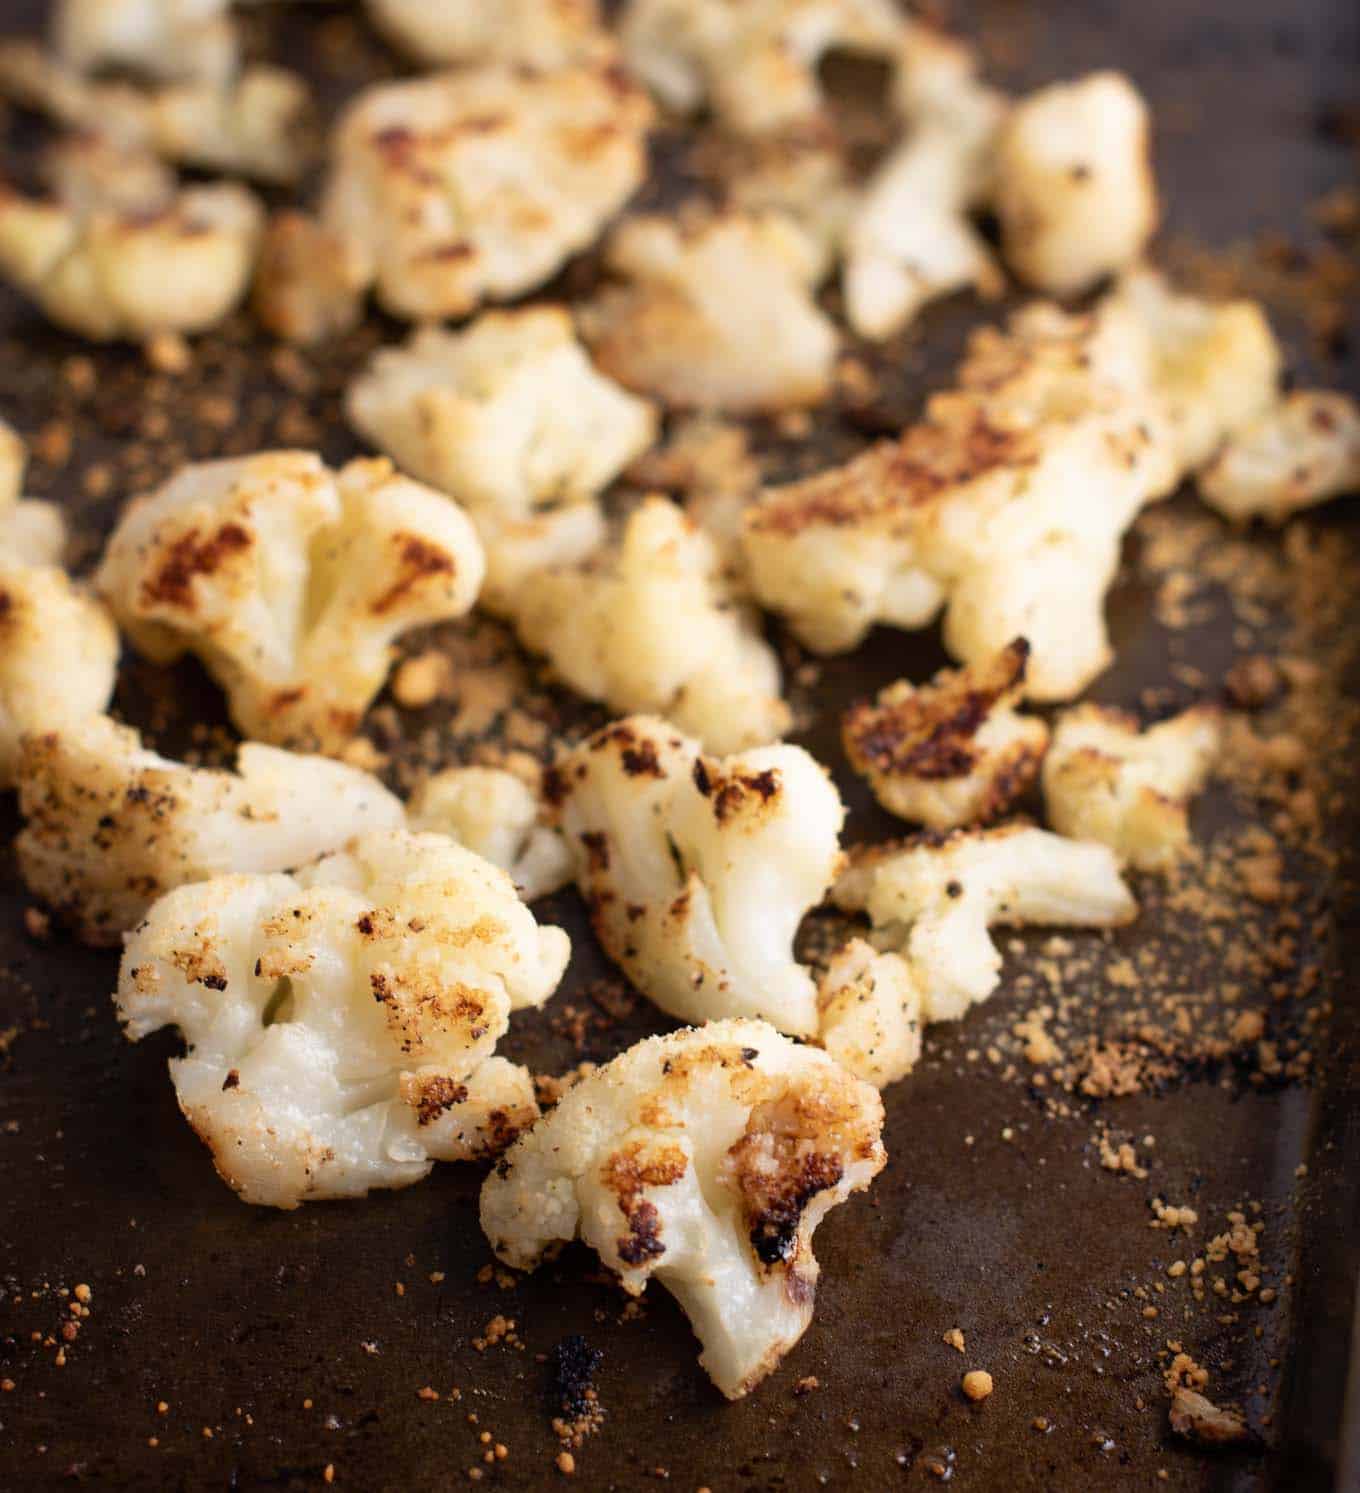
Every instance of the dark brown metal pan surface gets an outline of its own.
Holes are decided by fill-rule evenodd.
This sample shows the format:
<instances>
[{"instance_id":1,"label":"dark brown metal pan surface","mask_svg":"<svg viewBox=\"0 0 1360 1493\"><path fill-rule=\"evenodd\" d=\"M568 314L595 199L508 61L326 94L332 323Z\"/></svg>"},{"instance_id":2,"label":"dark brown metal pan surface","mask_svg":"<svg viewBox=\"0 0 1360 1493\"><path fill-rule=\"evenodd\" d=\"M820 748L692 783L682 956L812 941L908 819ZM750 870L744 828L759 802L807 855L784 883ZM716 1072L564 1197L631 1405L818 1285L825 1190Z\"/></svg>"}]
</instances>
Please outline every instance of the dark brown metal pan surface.
<instances>
[{"instance_id":1,"label":"dark brown metal pan surface","mask_svg":"<svg viewBox=\"0 0 1360 1493\"><path fill-rule=\"evenodd\" d=\"M704 1378L685 1319L660 1289L635 1317L580 1249L507 1289L476 1279L491 1258L477 1225L478 1171L448 1166L409 1191L281 1214L246 1208L214 1177L205 1152L178 1115L165 1070L173 1039L125 1044L110 1011L116 956L27 934L24 897L6 849L0 865L0 1379L0 1487L273 1488L339 1487L407 1493L461 1486L476 1467L485 1486L527 1488L560 1484L545 1354L576 1332L603 1354L595 1379L605 1423L574 1455L581 1487L736 1490L931 1487L942 1475L975 1490L1360 1488L1360 1448L1338 1473L1360 1236L1360 933L1345 870L1309 873L1328 912L1313 949L1333 1011L1310 1082L1257 1082L1234 1062L1182 1067L1166 1082L1125 1098L1075 1099L1064 1117L1035 1085L1004 1077L986 1053L1034 1002L1015 982L1042 957L1042 933L1007 961L1007 986L962 1025L934 1033L921 1069L887 1093L889 1166L869 1197L837 1211L817 1235L823 1278L815 1324L781 1369L747 1400L727 1406ZM1221 247L1271 230L1316 248L1309 204L1353 178L1360 127L1357 17L1335 1L984 1L955 16L1017 87L1109 64L1129 71L1152 101L1167 219L1164 238ZM130 350L87 349L8 298L0 309L0 411L31 435L55 421L73 434L39 436L31 489L69 502L88 557L126 499L174 458L312 440L334 459L355 450L336 401L364 339L337 350L304 391L246 330L207 340L182 391ZM1142 537L1111 602L1118 661L1095 697L1136 706L1147 688L1169 689L1166 706L1216 692L1236 649L1228 606L1176 634L1158 622ZM537 908L570 931L578 953L546 1016L517 1020L510 1051L545 1072L604 1057L665 1022L624 1000L571 891ZM835 730L840 708L896 677L924 678L944 661L936 636L878 633L855 656L827 661L800 701L815 708L803 740L836 769L859 840L897 832L846 769ZM1245 1203L1258 1202L1275 1303L1192 1305L1166 1271ZM299 4L251 21L278 56L315 74L331 100L392 59L370 38L348 49L339 8ZM1214 1396L1243 1405L1264 1446L1211 1454L1170 1436L1162 1374L1172 1340L1212 1369ZM905 347L891 349L880 424L900 423L946 375L965 327L993 314L963 298L934 310ZM222 713L212 688L188 665L167 676L129 659L117 704L173 751ZM1100 951L1102 961L1156 942L1182 964L1186 986L1215 979L1217 955L1176 911L1157 905ZM1297 374L1356 389L1360 358L1352 301L1321 364L1301 318L1280 313ZM790 469L822 465L863 442L863 420L831 412L802 440L763 435ZM1101 1127L1156 1141L1149 1178L1118 1177L1101 1167L1094 1138ZM1193 1204L1202 1220L1192 1240L1150 1227L1152 1197ZM65 1288L92 1287L91 1314L58 1367ZM1202 840L1237 823L1233 796L1215 789L1195 816ZM453 752L440 712L401 713L381 711L411 741L428 728ZM977 1407L957 1392L964 1367L989 1368L997 1391ZM1120 1021L1121 991L1103 981L1089 993L1096 1024ZM514 1319L521 1346L473 1346L496 1314ZM34 128L11 120L10 163L22 167ZM1357 538L1356 519L1337 507L1315 529ZM76 397L70 359L90 360L96 386ZM571 704L535 686L533 708L550 718ZM235 419L202 403L225 390L236 400ZM13 27L32 24L39 7L10 2ZM1356 826L1341 816L1329 833L1344 852ZM2 799L0 841L9 844L17 816ZM940 1341L954 1325L966 1332L965 1357ZM485 1467L483 1431L509 1455ZM85 475L103 464L114 474L106 491Z\"/></svg>"}]
</instances>

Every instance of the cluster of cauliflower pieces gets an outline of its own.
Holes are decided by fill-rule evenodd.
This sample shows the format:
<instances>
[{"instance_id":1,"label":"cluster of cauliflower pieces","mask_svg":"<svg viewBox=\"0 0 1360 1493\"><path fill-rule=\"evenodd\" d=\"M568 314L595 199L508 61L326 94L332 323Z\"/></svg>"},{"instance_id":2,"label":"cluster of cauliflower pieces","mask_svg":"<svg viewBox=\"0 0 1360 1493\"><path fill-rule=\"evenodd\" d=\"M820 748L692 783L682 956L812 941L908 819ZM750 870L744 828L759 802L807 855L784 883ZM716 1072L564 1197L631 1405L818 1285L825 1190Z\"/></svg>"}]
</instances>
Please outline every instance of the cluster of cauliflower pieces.
<instances>
[{"instance_id":1,"label":"cluster of cauliflower pieces","mask_svg":"<svg viewBox=\"0 0 1360 1493\"><path fill-rule=\"evenodd\" d=\"M1103 607L1132 521L1188 477L1225 518L1277 520L1360 485L1360 412L1340 394L1281 390L1281 352L1259 307L1180 294L1141 261L1159 215L1145 103L1126 77L1104 72L1012 99L983 80L972 50L880 0L629 0L611 31L596 0L366 0L373 25L428 72L365 88L333 127L316 208L266 211L239 181L184 185L176 165L287 185L316 156L312 99L300 78L246 58L229 0L59 0L48 45L0 43L0 89L66 128L43 162L48 197L0 189L0 271L62 327L99 341L206 330L253 292L256 314L277 337L314 342L354 325L367 297L417 329L371 356L343 401L353 431L383 454L333 467L294 449L195 463L126 505L88 582L66 573L60 510L23 497L24 442L0 422L0 788L17 790L24 883L85 942L123 947L115 1005L130 1039L173 1025L186 1049L169 1067L181 1109L241 1199L280 1208L418 1182L436 1162L498 1157L482 1191L482 1226L502 1262L526 1270L579 1236L634 1294L656 1276L690 1316L712 1381L734 1399L768 1375L809 1326L817 1281L814 1229L884 1166L882 1089L912 1071L927 1023L959 1020L1002 983L996 925L1118 929L1138 915L1125 872L1163 873L1182 853L1221 738L1220 712L1205 704L1153 724L1077 698L1112 660ZM539 783L484 765L444 769L403 798L344 757L410 631L462 618L477 606L504 620L562 683L609 714L609 724L563 746ZM973 334L954 379L902 433L829 469L770 486L718 416L797 412L831 397L844 334L819 292L834 271L851 333L885 340L941 295L1001 292L1008 272L1046 297ZM853 649L873 626L942 628L958 668L889 685L841 719L847 764L912 832L893 844L845 846L843 798L826 767L785 737L794 724L762 609L820 654ZM543 1114L532 1073L495 1052L514 1011L542 1007L567 971L571 943L527 905L574 883L609 959L682 1030L645 1040L578 1080ZM110 714L122 640L157 665L193 653L221 688L243 742L232 768L170 760ZM648 175L648 134L659 117L706 110L743 166L722 202L621 216ZM862 180L837 138L818 67L832 51L887 63L900 140ZM577 305L518 301L597 245L603 278ZM803 919L827 903L861 926L824 957L802 956ZM688 504L625 486L671 472ZM1042 803L1048 829L1016 815L1027 795ZM1083 310L1064 304L1110 282Z\"/></svg>"}]
</instances>

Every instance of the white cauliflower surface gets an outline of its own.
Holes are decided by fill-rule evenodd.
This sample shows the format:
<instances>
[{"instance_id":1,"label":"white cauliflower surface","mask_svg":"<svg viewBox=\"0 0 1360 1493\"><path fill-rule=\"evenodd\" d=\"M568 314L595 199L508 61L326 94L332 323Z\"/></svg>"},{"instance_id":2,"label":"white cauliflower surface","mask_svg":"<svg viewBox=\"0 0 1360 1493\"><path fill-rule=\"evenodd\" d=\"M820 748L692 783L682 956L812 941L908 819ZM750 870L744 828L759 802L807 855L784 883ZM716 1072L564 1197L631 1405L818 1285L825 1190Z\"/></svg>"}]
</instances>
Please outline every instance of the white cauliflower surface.
<instances>
[{"instance_id":1,"label":"white cauliflower surface","mask_svg":"<svg viewBox=\"0 0 1360 1493\"><path fill-rule=\"evenodd\" d=\"M1175 290L1156 270L1139 267L1121 278L1112 300L1138 318L1152 342L1154 386L1172 429L1181 474L1200 470L1230 437L1267 413L1276 404L1283 360L1281 350L1260 305L1246 300L1215 302Z\"/></svg>"},{"instance_id":2,"label":"white cauliflower surface","mask_svg":"<svg viewBox=\"0 0 1360 1493\"><path fill-rule=\"evenodd\" d=\"M907 1075L920 1058L924 1021L922 987L911 964L898 953L878 951L864 939L852 939L833 955L818 983L819 1029L816 1040L845 1069L881 1089Z\"/></svg>"},{"instance_id":3,"label":"white cauliflower surface","mask_svg":"<svg viewBox=\"0 0 1360 1493\"><path fill-rule=\"evenodd\" d=\"M570 314L559 306L485 313L463 331L424 326L404 346L381 349L350 387L346 403L352 425L413 476L437 486L474 510L487 509L514 519L529 518L538 508L591 501L655 438L656 421L653 409L597 373L576 339Z\"/></svg>"},{"instance_id":4,"label":"white cauliflower surface","mask_svg":"<svg viewBox=\"0 0 1360 1493\"><path fill-rule=\"evenodd\" d=\"M839 834L845 810L826 771L803 748L781 744L714 759L662 720L635 716L604 728L558 763L552 792L563 832L577 857L577 880L601 943L643 994L674 1017L695 1022L731 1016L758 1016L791 1035L811 1036L819 1029L815 981L793 954L793 939L805 912L820 902L840 866Z\"/></svg>"},{"instance_id":5,"label":"white cauliflower surface","mask_svg":"<svg viewBox=\"0 0 1360 1493\"><path fill-rule=\"evenodd\" d=\"M113 692L119 653L118 632L104 607L55 566L14 564L0 552L0 790L14 786L23 736L63 728L106 706ZM0 515L0 543L4 538L4 519Z\"/></svg>"},{"instance_id":6,"label":"white cauliflower surface","mask_svg":"<svg viewBox=\"0 0 1360 1493\"><path fill-rule=\"evenodd\" d=\"M1070 316L1043 302L1016 313L1005 331L986 327L973 335L955 389L929 398L924 417L902 435L841 467L768 492L745 515L744 543L754 594L763 605L786 614L801 640L819 652L853 648L875 622L922 627L947 602L943 636L950 652L967 664L982 664L1020 635L1031 642L1025 694L1039 700L1071 699L1111 661L1103 612L1105 593L1118 565L1121 537L1144 503L1167 494L1177 478L1174 441L1154 384L1154 354L1144 325L1125 307L1113 300L1084 315Z\"/></svg>"},{"instance_id":7,"label":"white cauliflower surface","mask_svg":"<svg viewBox=\"0 0 1360 1493\"><path fill-rule=\"evenodd\" d=\"M362 319L368 274L364 254L348 240L305 213L285 208L272 216L265 231L258 258L252 292L252 307L265 330L285 341L309 345L352 329Z\"/></svg>"},{"instance_id":8,"label":"white cauliflower surface","mask_svg":"<svg viewBox=\"0 0 1360 1493\"><path fill-rule=\"evenodd\" d=\"M53 47L64 63L77 71L87 73L109 68L119 68L163 80L223 80L234 71L238 61L238 46L228 0L57 0L52 17Z\"/></svg>"},{"instance_id":9,"label":"white cauliflower surface","mask_svg":"<svg viewBox=\"0 0 1360 1493\"><path fill-rule=\"evenodd\" d=\"M602 371L626 385L676 408L718 409L746 413L768 412L814 405L829 395L837 342L836 328L815 304L812 291L825 263L823 249L791 219L780 213L746 214L732 211L710 215L633 217L613 233L606 250L606 265L623 283L608 287L579 313L582 330Z\"/></svg>"},{"instance_id":10,"label":"white cauliflower surface","mask_svg":"<svg viewBox=\"0 0 1360 1493\"><path fill-rule=\"evenodd\" d=\"M819 1268L811 1250L814 1230L832 1207L868 1186L886 1160L880 1137L884 1111L876 1091L839 1068L824 1052L793 1043L760 1021L732 1020L643 1040L583 1080L508 1150L482 1187L481 1224L501 1261L529 1269L564 1241L581 1237L634 1295L654 1277L678 1299L702 1344L701 1363L723 1395L735 1400L757 1386L795 1345L811 1321Z\"/></svg>"},{"instance_id":11,"label":"white cauliflower surface","mask_svg":"<svg viewBox=\"0 0 1360 1493\"><path fill-rule=\"evenodd\" d=\"M137 648L159 662L195 651L227 693L233 718L244 735L276 743L338 749L353 733L388 673L394 640L410 628L466 614L476 597L484 571L483 551L468 517L448 498L395 473L387 460L354 461L335 474L310 452L282 451L187 466L150 496L130 506L109 542L96 581Z\"/></svg>"},{"instance_id":12,"label":"white cauliflower surface","mask_svg":"<svg viewBox=\"0 0 1360 1493\"><path fill-rule=\"evenodd\" d=\"M1212 706L1198 706L1141 731L1135 718L1115 709L1088 704L1063 713L1056 724L1049 756L1044 765L1043 784L1048 820L1061 835L1111 846L1120 860L1146 872L1167 868L1189 842L1188 801L1205 784L1222 741L1221 713Z\"/></svg>"},{"instance_id":13,"label":"white cauliflower surface","mask_svg":"<svg viewBox=\"0 0 1360 1493\"><path fill-rule=\"evenodd\" d=\"M0 566L44 566L58 564L66 545L66 524L60 509L54 504L21 497L27 461L27 449L21 435L0 418Z\"/></svg>"},{"instance_id":14,"label":"white cauliflower surface","mask_svg":"<svg viewBox=\"0 0 1360 1493\"><path fill-rule=\"evenodd\" d=\"M874 945L902 953L919 988L923 1021L955 1020L993 993L999 983L1002 958L987 930L994 924L1035 924L1062 927L1116 927L1134 920L1138 907L1119 874L1116 856L1107 846L1070 840L1027 825L1013 824L993 829L962 831L868 851L837 882L832 897L843 909L866 912L874 926Z\"/></svg>"},{"instance_id":15,"label":"white cauliflower surface","mask_svg":"<svg viewBox=\"0 0 1360 1493\"><path fill-rule=\"evenodd\" d=\"M516 775L503 769L472 766L446 769L427 778L413 792L407 804L408 825L414 830L445 834L509 874L527 902L556 891L574 879L574 859L560 832L546 824L538 796Z\"/></svg>"},{"instance_id":16,"label":"white cauliflower surface","mask_svg":"<svg viewBox=\"0 0 1360 1493\"><path fill-rule=\"evenodd\" d=\"M412 320L467 315L484 301L515 297L549 280L570 256L589 247L643 179L651 108L645 94L622 75L612 60L543 71L497 64L373 86L359 95L336 125L321 212L323 225L356 251L385 311Z\"/></svg>"},{"instance_id":17,"label":"white cauliflower surface","mask_svg":"<svg viewBox=\"0 0 1360 1493\"><path fill-rule=\"evenodd\" d=\"M994 203L1001 224L1003 251L1010 267L1026 282L1047 293L1069 298L1093 287L1102 277L1128 268L1140 258L1157 225L1159 209L1152 163L1149 114L1142 96L1122 73L1098 72L1076 81L1049 85L1014 105L999 133L995 159Z\"/></svg>"},{"instance_id":18,"label":"white cauliflower surface","mask_svg":"<svg viewBox=\"0 0 1360 1493\"><path fill-rule=\"evenodd\" d=\"M618 711L663 713L682 729L700 736L708 748L722 753L774 739L786 729L790 715L781 697L778 661L747 610L724 596L713 542L672 503L660 497L645 500L628 518L619 544L577 567L535 573L514 600L514 621L524 646L549 658L556 672L575 690Z\"/></svg>"},{"instance_id":19,"label":"white cauliflower surface","mask_svg":"<svg viewBox=\"0 0 1360 1493\"><path fill-rule=\"evenodd\" d=\"M311 163L315 152L315 111L309 87L297 73L265 63L253 64L225 77L164 83L145 88L116 80L91 79L28 40L0 39L0 90L23 106L40 111L70 131L99 136L118 149L151 153L176 164L283 184L294 182Z\"/></svg>"},{"instance_id":20,"label":"white cauliflower surface","mask_svg":"<svg viewBox=\"0 0 1360 1493\"><path fill-rule=\"evenodd\" d=\"M160 332L196 333L218 324L246 293L263 223L260 206L250 191L230 183L184 188L153 204L32 198L10 189L0 195L0 274L35 301L47 317L60 326L97 341L146 339Z\"/></svg>"},{"instance_id":21,"label":"white cauliflower surface","mask_svg":"<svg viewBox=\"0 0 1360 1493\"><path fill-rule=\"evenodd\" d=\"M441 837L395 831L365 836L295 875L234 875L179 888L158 901L126 943L116 999L121 1019L133 1041L169 1024L180 1028L189 1051L170 1065L181 1110L212 1152L219 1173L244 1201L289 1209L309 1200L362 1196L372 1188L406 1186L426 1176L434 1162L494 1153L536 1113L530 1075L492 1054L514 1008L541 1004L557 985L570 954L561 929L539 928L504 873Z\"/></svg>"},{"instance_id":22,"label":"white cauliflower surface","mask_svg":"<svg viewBox=\"0 0 1360 1493\"><path fill-rule=\"evenodd\" d=\"M1044 721L1017 713L1030 651L1026 639L1016 639L986 664L942 672L920 688L902 680L882 690L875 701L854 705L842 719L843 742L852 767L867 777L878 801L893 814L939 831L998 817L1037 778L1050 735Z\"/></svg>"},{"instance_id":23,"label":"white cauliflower surface","mask_svg":"<svg viewBox=\"0 0 1360 1493\"><path fill-rule=\"evenodd\" d=\"M275 872L300 866L366 832L404 826L403 805L371 775L342 763L253 743L241 746L234 771L190 766L163 757L143 746L137 732L101 714L50 721L24 738L17 767L22 830L15 844L20 870L28 889L62 913L88 943L116 944L160 895L181 885L235 872Z\"/></svg>"},{"instance_id":24,"label":"white cauliflower surface","mask_svg":"<svg viewBox=\"0 0 1360 1493\"><path fill-rule=\"evenodd\" d=\"M430 64L509 62L544 68L560 67L601 47L602 38L597 0L498 0L493 6L478 0L365 0L366 8L376 26L413 57Z\"/></svg>"},{"instance_id":25,"label":"white cauliflower surface","mask_svg":"<svg viewBox=\"0 0 1360 1493\"><path fill-rule=\"evenodd\" d=\"M975 59L967 48L924 27L913 26L904 49L898 93L908 127L907 138L877 170L847 228L844 291L848 321L859 335L880 340L902 330L927 302L972 285L982 294L999 293L1005 282L969 212L983 204L991 183L991 156L1006 107L1004 97L978 80Z\"/></svg>"},{"instance_id":26,"label":"white cauliflower surface","mask_svg":"<svg viewBox=\"0 0 1360 1493\"><path fill-rule=\"evenodd\" d=\"M691 113L707 102L720 122L735 133L752 135L779 132L819 116L824 99L816 67L827 54L838 51L892 58L902 43L906 22L891 0L662 0L630 0L621 23L620 35L627 62L669 109Z\"/></svg>"},{"instance_id":27,"label":"white cauliflower surface","mask_svg":"<svg viewBox=\"0 0 1360 1493\"><path fill-rule=\"evenodd\" d=\"M1199 475L1199 491L1206 502L1226 517L1240 522L1258 516L1277 524L1297 512L1335 497L1360 492L1360 407L1349 395L1308 390L1292 392L1234 433L1212 463Z\"/></svg>"}]
</instances>

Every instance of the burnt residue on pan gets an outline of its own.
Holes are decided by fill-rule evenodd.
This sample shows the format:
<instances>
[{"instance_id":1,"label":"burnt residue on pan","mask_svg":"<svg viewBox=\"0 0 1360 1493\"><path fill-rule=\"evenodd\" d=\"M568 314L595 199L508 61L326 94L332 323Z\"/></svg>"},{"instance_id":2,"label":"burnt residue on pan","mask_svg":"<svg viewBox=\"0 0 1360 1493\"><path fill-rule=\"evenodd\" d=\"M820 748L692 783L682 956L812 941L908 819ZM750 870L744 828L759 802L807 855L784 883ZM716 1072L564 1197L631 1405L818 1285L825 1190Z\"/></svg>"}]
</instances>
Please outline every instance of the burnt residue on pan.
<instances>
[{"instance_id":1,"label":"burnt residue on pan","mask_svg":"<svg viewBox=\"0 0 1360 1493\"><path fill-rule=\"evenodd\" d=\"M478 1169L448 1166L406 1192L277 1215L238 1204L177 1112L164 1066L174 1039L124 1044L109 1008L116 958L80 947L28 904L6 855L0 923L0 1485L113 1487L443 1489L463 1483L736 1490L956 1485L975 1489L1324 1488L1339 1458L1360 1208L1353 780L1355 751L1342 745L1352 706L1356 522L1341 505L1281 537L1233 537L1186 495L1140 522L1110 608L1118 662L1094 696L1158 715L1208 697L1237 711L1220 780L1193 815L1204 861L1169 887L1141 882L1142 919L1112 936L1003 932L1006 984L964 1023L931 1031L918 1072L887 1093L889 1169L819 1231L820 1304L807 1338L757 1394L728 1406L705 1379L684 1317L661 1290L631 1304L578 1246L524 1279L494 1267L477 1224ZM1127 68L1152 100L1167 218L1160 252L1185 272L1266 295L1300 378L1355 388L1359 368L1344 212L1325 230L1309 209L1354 173L1356 36L1335 4L1019 4L991 0L954 11L1001 79L1019 86L1108 64ZM338 411L343 384L371 348L400 330L375 318L336 345L301 355L261 343L245 318L196 344L188 368L78 343L3 301L0 411L33 439L30 491L68 504L87 566L123 502L183 461L277 445L311 445L335 461L357 449ZM449 760L547 759L556 743L602 719L549 684L496 624L477 621L409 641L411 665L368 719L366 756L398 786ZM963 297L932 309L907 340L874 353L808 433L753 426L756 456L778 477L836 461L907 418L950 370L966 327L997 313ZM582 904L569 890L539 909L571 932L577 955L547 1011L517 1018L509 1053L555 1075L668 1025L630 992L593 943ZM876 633L851 657L812 662L779 634L806 743L837 771L857 841L898 833L843 761L839 713L898 677L924 680L946 661L935 634ZM313 74L329 103L395 63L349 7L295 4L248 12L252 44ZM166 672L129 657L116 704L167 750L210 759L229 745L220 698L192 664ZM1176 1385L1243 1412L1250 1435L1210 1447L1203 1417L1168 1415ZM685 150L666 136L656 201L680 190ZM37 134L19 117L6 123L8 160L21 164ZM975 1404L960 1389L967 1371L990 1372L994 1392ZM834 935L825 917L809 920L809 947ZM573 293L591 281L587 262L557 287ZM0 801L0 840L16 828L9 798ZM14 4L15 27L43 8Z\"/></svg>"}]
</instances>

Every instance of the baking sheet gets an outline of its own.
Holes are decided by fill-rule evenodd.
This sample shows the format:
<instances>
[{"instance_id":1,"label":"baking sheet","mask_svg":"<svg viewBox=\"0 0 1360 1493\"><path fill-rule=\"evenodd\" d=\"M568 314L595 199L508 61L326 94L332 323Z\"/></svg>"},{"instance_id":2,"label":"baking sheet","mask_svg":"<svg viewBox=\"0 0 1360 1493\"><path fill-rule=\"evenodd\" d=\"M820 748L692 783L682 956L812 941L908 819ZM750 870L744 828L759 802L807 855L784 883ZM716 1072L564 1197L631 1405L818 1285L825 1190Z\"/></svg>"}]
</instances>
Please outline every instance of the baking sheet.
<instances>
[{"instance_id":1,"label":"baking sheet","mask_svg":"<svg viewBox=\"0 0 1360 1493\"><path fill-rule=\"evenodd\" d=\"M0 1487L317 1487L329 1465L338 1487L443 1490L483 1469L482 1431L508 1449L483 1484L519 1489L560 1483L545 1355L574 1332L604 1354L595 1379L605 1422L575 1455L582 1486L737 1489L932 1486L941 1473L973 1489L1328 1487L1338 1463L1360 1230L1355 907L1345 864L1317 883L1331 910L1315 947L1334 1011L1313 1081L1257 1084L1233 1063L1184 1071L1154 1090L1049 1114L1048 1096L985 1057L1033 1003L1015 984L1042 954L1043 934L1008 962L1008 986L964 1024L934 1032L922 1068L887 1094L889 1166L869 1196L833 1213L816 1236L824 1271L815 1325L761 1391L728 1407L704 1378L684 1317L659 1289L635 1316L582 1249L507 1289L476 1279L490 1257L476 1224L477 1170L446 1166L409 1191L282 1215L244 1208L213 1176L206 1153L177 1115L165 1068L173 1037L127 1046L110 1015L115 956L30 937L7 850L0 912L0 1337ZM1018 86L1113 63L1133 74L1154 108L1169 243L1182 238L1220 247L1271 229L1316 246L1307 205L1355 173L1357 20L1336 4L1060 4L987 3L955 11L961 28L981 38L999 77ZM0 409L38 442L29 490L69 502L90 555L124 500L181 458L312 440L333 460L355 450L335 402L364 338L322 359L314 388L240 328L202 345L195 375L177 390L130 351L89 349L4 301ZM606 1055L666 1023L628 997L593 943L573 892L536 908L570 930L577 955L545 1017L517 1018L510 1053L550 1072ZM1225 605L1193 628L1169 633L1153 616L1154 587L1136 540L1110 612L1120 662L1095 695L1135 705L1145 687L1171 687L1168 706L1195 696L1171 671L1189 662L1216 685L1236 649ZM920 679L945 661L935 636L878 633L855 655L823 664L804 741L836 768L858 839L897 832L845 770L835 735L839 708L898 676ZM1254 1200L1276 1302L1242 1307L1232 1325L1154 1293L1168 1266ZM1211 1369L1214 1398L1243 1404L1266 1443L1253 1451L1211 1455L1169 1437L1161 1370L1172 1339ZM332 99L393 60L367 38L350 47L341 10L313 4L252 21L281 57L314 73ZM169 675L129 659L117 704L169 751L203 745L221 704L193 665ZM965 298L932 310L911 342L888 350L888 391L870 423L902 420L945 374L978 309ZM1215 960L1176 914L1152 909L1102 959L1160 940L1183 958L1187 983L1212 979ZM864 414L828 416L807 441L760 435L786 470L833 459L863 440ZM422 738L456 753L447 706L377 715L377 742L409 758ZM1356 388L1354 305L1339 364L1320 364L1299 317L1281 319L1299 373ZM1106 1172L1093 1137L1102 1128L1156 1142L1145 1181ZM59 1368L51 1337L69 1312L60 1291L89 1283L92 1311ZM1152 1196L1194 1204L1202 1221L1189 1240L1150 1227ZM557 725L572 718L572 703L532 680L527 715ZM1212 837L1237 813L1227 793L1214 792L1195 820L1198 834ZM961 1371L990 1369L998 1388L982 1407L958 1395ZM451 629L435 641L485 662L498 640ZM496 1315L514 1319L520 1345L473 1346ZM1090 996L1103 1021L1117 1023L1121 994L1104 981ZM35 131L12 120L9 158L21 165ZM72 357L94 364L95 391L80 398ZM1356 522L1338 510L1317 528L1354 534ZM967 1334L964 1358L940 1341L956 1325ZM1360 1487L1355 1445L1339 1486ZM1339 850L1355 842L1345 817L1332 826ZM2 801L0 840L16 827L10 799ZM40 8L10 4L16 27ZM85 474L107 464L107 491Z\"/></svg>"}]
</instances>

